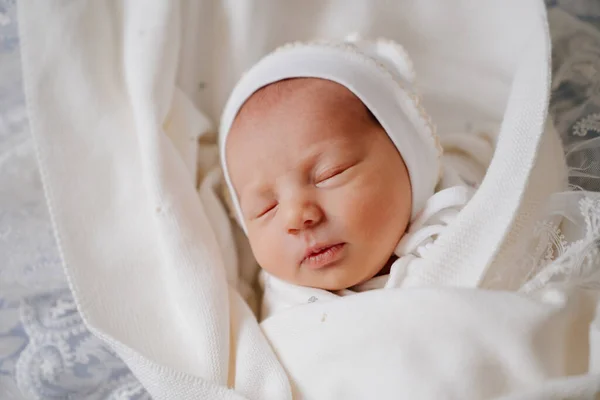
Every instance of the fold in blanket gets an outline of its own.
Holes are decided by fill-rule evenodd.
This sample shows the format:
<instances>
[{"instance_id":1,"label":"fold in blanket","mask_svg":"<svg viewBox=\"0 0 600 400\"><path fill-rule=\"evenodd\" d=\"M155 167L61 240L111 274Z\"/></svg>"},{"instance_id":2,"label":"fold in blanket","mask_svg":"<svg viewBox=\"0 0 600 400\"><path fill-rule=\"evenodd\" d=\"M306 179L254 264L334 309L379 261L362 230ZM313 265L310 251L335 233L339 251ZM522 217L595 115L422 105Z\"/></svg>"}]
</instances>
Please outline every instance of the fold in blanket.
<instances>
[{"instance_id":1,"label":"fold in blanket","mask_svg":"<svg viewBox=\"0 0 600 400\"><path fill-rule=\"evenodd\" d=\"M467 1L404 0L396 2L362 0L315 2L244 1L238 4L221 1L116 0L52 2L33 0L19 2L25 86L30 120L47 199L65 269L82 315L91 330L115 349L155 399L426 398L488 398L494 396L529 399L566 397L591 398L599 389L597 325L593 325L595 294L545 289L532 295L474 290L489 283L488 278L515 261L515 245L525 239L540 203L552 193L564 190L565 174L561 145L546 118L549 84L549 45L544 6L542 0ZM414 276L403 291L374 291L326 303L297 307L260 325L238 290L244 256L233 254L235 230L215 192L195 192L196 174L209 183L213 172L198 175L193 158L196 151L186 145L211 130L235 80L258 58L284 42L315 37L338 38L357 30L365 37L387 36L403 44L413 57L426 107L444 132L492 123L501 127L494 159L478 192L438 241L433 252L435 262Z\"/></svg>"}]
</instances>

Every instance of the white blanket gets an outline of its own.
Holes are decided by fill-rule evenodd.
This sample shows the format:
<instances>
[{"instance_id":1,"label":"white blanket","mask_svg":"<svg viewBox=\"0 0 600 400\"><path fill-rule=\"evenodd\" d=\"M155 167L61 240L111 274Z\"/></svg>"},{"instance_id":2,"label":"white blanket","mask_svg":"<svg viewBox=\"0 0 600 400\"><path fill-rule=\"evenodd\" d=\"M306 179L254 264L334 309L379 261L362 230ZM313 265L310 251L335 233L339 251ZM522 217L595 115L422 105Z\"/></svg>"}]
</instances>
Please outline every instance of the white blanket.
<instances>
[{"instance_id":1,"label":"white blanket","mask_svg":"<svg viewBox=\"0 0 600 400\"><path fill-rule=\"evenodd\" d=\"M558 138L546 121L550 49L543 2L535 0L472 1L376 0L285 2L274 0L259 1L25 0L20 3L24 77L29 114L48 202L67 275L79 308L91 330L115 348L155 399L487 398L504 395L514 399L591 398L600 390L600 337L598 322L593 326L596 299L593 291L544 290L534 296L469 289L480 287L517 288L522 276L503 283L504 270L515 263L516 245L525 239L540 203L550 194L564 189L566 171ZM259 57L279 44L296 39L343 37L354 30L366 37L383 36L402 42L413 57L426 105L443 132L459 131L468 126L501 125L496 154L478 193L437 242L428 266L412 276L408 291L374 291L330 302L297 307L260 325L237 291L239 271L230 222L216 197L195 192L195 150L186 145L212 129L234 80Z\"/></svg>"}]
</instances>

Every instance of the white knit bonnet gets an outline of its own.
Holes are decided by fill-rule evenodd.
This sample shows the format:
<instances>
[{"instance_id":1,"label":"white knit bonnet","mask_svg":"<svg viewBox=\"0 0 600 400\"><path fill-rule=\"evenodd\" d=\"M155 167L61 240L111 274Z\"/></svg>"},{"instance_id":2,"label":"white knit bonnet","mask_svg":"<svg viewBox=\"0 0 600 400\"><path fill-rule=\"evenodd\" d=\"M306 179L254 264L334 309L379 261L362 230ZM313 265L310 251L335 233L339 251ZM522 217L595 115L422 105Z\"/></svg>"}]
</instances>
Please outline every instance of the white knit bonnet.
<instances>
[{"instance_id":1,"label":"white knit bonnet","mask_svg":"<svg viewBox=\"0 0 600 400\"><path fill-rule=\"evenodd\" d=\"M431 120L420 105L420 100L413 89L414 73L411 60L401 46L391 41L382 39L371 41L351 39L346 41L308 42L291 43L276 50L263 58L242 77L235 87L224 109L221 121L219 139L220 157L225 178L236 216L243 229L246 230L238 198L229 176L225 149L228 135L234 120L244 103L258 90L272 83L291 78L318 78L330 80L344 86L360 99L377 119L400 153L408 170L412 189L412 207L411 220L417 216L429 198L433 195L441 174L441 148Z\"/></svg>"}]
</instances>

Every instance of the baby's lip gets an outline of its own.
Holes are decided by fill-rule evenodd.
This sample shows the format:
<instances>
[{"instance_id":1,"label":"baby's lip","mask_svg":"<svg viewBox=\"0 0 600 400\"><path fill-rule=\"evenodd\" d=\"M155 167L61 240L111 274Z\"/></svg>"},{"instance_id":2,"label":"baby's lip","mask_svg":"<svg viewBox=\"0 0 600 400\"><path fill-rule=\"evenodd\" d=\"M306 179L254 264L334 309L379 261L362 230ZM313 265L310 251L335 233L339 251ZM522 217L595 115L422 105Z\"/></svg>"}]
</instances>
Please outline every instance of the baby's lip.
<instances>
[{"instance_id":1,"label":"baby's lip","mask_svg":"<svg viewBox=\"0 0 600 400\"><path fill-rule=\"evenodd\" d=\"M319 255L325 253L328 249L336 248L337 250L345 244L344 242L332 242L328 243L319 243L315 245L309 247L305 249L304 255L300 263L301 265L307 263L314 264L314 258ZM322 263L327 260L322 260L318 264Z\"/></svg>"},{"instance_id":2,"label":"baby's lip","mask_svg":"<svg viewBox=\"0 0 600 400\"><path fill-rule=\"evenodd\" d=\"M328 243L322 244L321 243L308 247L305 251L304 258L305 258L318 253L328 248L341 243Z\"/></svg>"}]
</instances>

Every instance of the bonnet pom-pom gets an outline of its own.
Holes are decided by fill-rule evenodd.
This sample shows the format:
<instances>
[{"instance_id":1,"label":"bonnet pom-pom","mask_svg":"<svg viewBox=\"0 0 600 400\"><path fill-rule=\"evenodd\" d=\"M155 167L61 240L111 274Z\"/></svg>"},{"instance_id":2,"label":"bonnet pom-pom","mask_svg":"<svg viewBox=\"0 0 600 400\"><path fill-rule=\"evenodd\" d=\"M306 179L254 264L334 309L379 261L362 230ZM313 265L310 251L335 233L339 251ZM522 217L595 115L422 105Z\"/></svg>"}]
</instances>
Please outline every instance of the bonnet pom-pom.
<instances>
[{"instance_id":1,"label":"bonnet pom-pom","mask_svg":"<svg viewBox=\"0 0 600 400\"><path fill-rule=\"evenodd\" d=\"M374 40L365 40L357 32L346 36L345 41L357 47L360 51L382 63L388 71L396 75L402 80L412 85L416 78L415 72L412 60L403 46L389 39L381 38Z\"/></svg>"}]
</instances>

